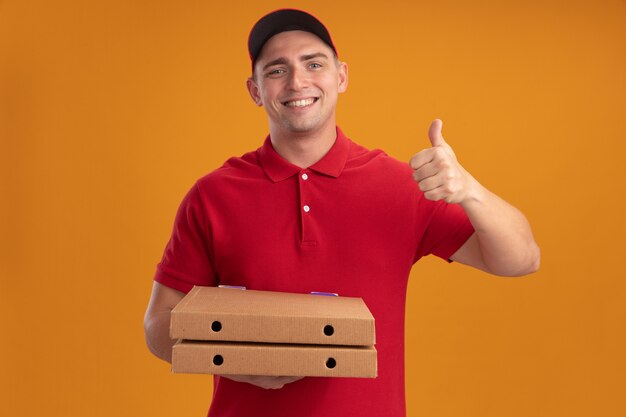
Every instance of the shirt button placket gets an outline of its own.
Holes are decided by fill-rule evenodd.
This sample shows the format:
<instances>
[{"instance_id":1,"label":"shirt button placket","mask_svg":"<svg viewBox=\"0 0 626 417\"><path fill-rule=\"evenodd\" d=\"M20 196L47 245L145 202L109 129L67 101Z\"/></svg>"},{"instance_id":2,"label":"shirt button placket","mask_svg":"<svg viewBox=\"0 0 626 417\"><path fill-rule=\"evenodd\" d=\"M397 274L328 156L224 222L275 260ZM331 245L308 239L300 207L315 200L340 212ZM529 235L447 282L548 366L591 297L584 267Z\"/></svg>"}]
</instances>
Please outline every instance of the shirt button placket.
<instances>
[{"instance_id":1,"label":"shirt button placket","mask_svg":"<svg viewBox=\"0 0 626 417\"><path fill-rule=\"evenodd\" d=\"M316 244L311 234L310 224L312 220L310 213L311 209L307 184L311 178L309 173L305 171L300 173L300 179L299 183L300 189L300 204L301 208L302 244L306 246L311 246Z\"/></svg>"}]
</instances>

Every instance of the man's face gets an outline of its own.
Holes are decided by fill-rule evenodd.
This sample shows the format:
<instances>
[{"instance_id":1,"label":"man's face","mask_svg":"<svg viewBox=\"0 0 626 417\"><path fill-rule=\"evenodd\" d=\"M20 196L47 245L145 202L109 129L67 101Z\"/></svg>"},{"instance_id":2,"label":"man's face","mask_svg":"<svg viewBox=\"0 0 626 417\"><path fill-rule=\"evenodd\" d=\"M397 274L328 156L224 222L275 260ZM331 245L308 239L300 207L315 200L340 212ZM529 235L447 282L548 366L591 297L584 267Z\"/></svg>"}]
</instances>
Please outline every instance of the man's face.
<instances>
[{"instance_id":1,"label":"man's face","mask_svg":"<svg viewBox=\"0 0 626 417\"><path fill-rule=\"evenodd\" d=\"M255 76L247 82L250 94L257 105L264 106L269 119L271 132L292 133L312 133L335 126L335 110L338 94L344 92L347 86L347 67L345 63L338 63L335 58L332 49L316 36L306 31L289 31L276 34L265 44L255 65Z\"/></svg>"}]
</instances>

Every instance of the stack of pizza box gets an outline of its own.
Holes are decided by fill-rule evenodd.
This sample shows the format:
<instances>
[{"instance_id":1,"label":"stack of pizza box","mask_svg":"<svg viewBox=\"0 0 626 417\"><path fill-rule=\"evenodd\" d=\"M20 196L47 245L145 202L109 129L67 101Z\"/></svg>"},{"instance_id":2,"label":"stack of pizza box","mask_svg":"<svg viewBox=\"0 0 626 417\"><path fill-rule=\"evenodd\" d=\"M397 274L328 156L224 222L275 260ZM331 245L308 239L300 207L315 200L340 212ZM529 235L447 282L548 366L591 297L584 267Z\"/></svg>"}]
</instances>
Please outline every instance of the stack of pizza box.
<instances>
[{"instance_id":1,"label":"stack of pizza box","mask_svg":"<svg viewBox=\"0 0 626 417\"><path fill-rule=\"evenodd\" d=\"M373 378L377 376L377 353L375 347L375 331L374 318L361 298L248 290L243 289L195 286L171 312L170 337L178 340L173 348L172 369L174 373L195 373L221 375L312 376Z\"/></svg>"}]
</instances>

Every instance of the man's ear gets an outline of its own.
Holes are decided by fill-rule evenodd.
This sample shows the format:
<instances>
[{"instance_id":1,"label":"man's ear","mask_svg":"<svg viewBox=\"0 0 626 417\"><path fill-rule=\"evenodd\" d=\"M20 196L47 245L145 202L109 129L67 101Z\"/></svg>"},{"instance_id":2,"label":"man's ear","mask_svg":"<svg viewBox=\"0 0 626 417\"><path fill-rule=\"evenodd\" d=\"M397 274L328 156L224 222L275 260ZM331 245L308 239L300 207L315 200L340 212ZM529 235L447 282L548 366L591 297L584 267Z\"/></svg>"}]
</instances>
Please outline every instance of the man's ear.
<instances>
[{"instance_id":1,"label":"man's ear","mask_svg":"<svg viewBox=\"0 0 626 417\"><path fill-rule=\"evenodd\" d=\"M341 93L345 92L347 90L348 82L348 67L347 63L343 62L341 62L340 61L338 71L339 69L339 81L338 92Z\"/></svg>"},{"instance_id":2,"label":"man's ear","mask_svg":"<svg viewBox=\"0 0 626 417\"><path fill-rule=\"evenodd\" d=\"M250 95L254 102L257 106L261 106L263 105L260 94L259 88L255 80L251 77L247 79L246 85Z\"/></svg>"}]
</instances>

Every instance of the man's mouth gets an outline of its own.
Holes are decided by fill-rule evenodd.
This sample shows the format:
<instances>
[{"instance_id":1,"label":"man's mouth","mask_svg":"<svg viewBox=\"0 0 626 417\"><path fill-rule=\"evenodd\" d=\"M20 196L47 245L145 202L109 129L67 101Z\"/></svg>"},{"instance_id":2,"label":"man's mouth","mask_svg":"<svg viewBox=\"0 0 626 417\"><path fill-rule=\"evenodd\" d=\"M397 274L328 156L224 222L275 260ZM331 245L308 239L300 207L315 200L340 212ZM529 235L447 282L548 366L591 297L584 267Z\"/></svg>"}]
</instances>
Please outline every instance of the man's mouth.
<instances>
[{"instance_id":1,"label":"man's mouth","mask_svg":"<svg viewBox=\"0 0 626 417\"><path fill-rule=\"evenodd\" d=\"M308 106L312 104L318 100L318 98L308 98L304 99L294 100L283 102L282 104L288 107L303 107Z\"/></svg>"}]
</instances>

